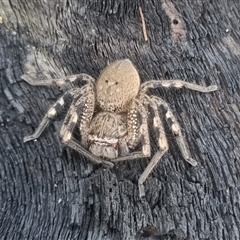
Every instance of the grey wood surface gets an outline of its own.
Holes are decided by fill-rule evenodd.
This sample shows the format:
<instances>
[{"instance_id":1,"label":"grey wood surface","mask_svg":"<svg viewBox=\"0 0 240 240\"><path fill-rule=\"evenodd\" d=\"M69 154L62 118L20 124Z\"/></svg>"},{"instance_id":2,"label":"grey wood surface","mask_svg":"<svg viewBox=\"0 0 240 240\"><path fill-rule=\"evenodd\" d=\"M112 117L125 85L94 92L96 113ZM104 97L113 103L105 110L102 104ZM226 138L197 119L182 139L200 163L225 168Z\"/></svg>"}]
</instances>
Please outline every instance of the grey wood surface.
<instances>
[{"instance_id":1,"label":"grey wood surface","mask_svg":"<svg viewBox=\"0 0 240 240\"><path fill-rule=\"evenodd\" d=\"M160 0L144 1L115 0L103 1L90 0L72 1L65 0L47 1L0 0L0 239L85 239L128 239L240 239L240 218L239 199L240 165L240 38L239 20L240 2L231 0L201 1ZM82 156L62 145L58 136L60 119L48 127L37 141L23 143L23 137L32 133L48 109L62 94L58 89L43 87L34 87L21 80L21 74L29 74L38 79L54 78L77 73L87 73L96 78L104 67L115 60L129 58L138 69L142 82L152 79L170 79L179 78L194 83L205 85L218 85L218 92L204 94L188 90L162 89L152 90L152 94L159 95L169 103L181 126L191 151L192 157L198 161L198 167L192 167L183 159L171 133L167 130L170 147L169 152L164 156L145 183L146 195L144 199L139 199L137 181L150 159L145 159L119 163L112 169L106 169L101 166L94 165ZM141 7L145 18L148 41L144 41L139 7ZM152 150L156 152L157 146L152 133Z\"/></svg>"}]
</instances>

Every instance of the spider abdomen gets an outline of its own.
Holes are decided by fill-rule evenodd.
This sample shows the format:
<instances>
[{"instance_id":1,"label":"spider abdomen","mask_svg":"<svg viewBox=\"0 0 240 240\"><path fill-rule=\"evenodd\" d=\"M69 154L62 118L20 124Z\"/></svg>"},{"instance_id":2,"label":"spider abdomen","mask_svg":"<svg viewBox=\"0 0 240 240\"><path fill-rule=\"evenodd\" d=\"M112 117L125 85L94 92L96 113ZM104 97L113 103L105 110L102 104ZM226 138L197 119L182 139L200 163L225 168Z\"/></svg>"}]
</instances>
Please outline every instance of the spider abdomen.
<instances>
[{"instance_id":1,"label":"spider abdomen","mask_svg":"<svg viewBox=\"0 0 240 240\"><path fill-rule=\"evenodd\" d=\"M118 138L122 137L127 134L127 121L126 123L127 115L125 114L117 114L109 112L98 112L93 118L91 122L89 130L89 134L95 135L101 138L107 137Z\"/></svg>"},{"instance_id":2,"label":"spider abdomen","mask_svg":"<svg viewBox=\"0 0 240 240\"><path fill-rule=\"evenodd\" d=\"M120 60L115 62L104 69L96 83L96 95L97 103L100 108L105 111L120 113L123 112L127 112L130 104L133 98L137 97L140 87L140 78L138 73L136 69L130 60L126 59Z\"/></svg>"}]
</instances>

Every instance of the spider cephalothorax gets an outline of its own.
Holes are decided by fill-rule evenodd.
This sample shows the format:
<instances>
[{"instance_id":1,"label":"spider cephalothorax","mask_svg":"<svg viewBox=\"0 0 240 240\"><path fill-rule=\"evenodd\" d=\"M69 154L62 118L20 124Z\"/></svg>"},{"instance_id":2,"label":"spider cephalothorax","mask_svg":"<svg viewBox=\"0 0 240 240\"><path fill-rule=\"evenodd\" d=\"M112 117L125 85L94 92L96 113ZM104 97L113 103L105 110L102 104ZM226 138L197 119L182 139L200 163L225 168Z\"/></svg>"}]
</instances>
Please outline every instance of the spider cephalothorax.
<instances>
[{"instance_id":1,"label":"spider cephalothorax","mask_svg":"<svg viewBox=\"0 0 240 240\"><path fill-rule=\"evenodd\" d=\"M190 157L189 151L186 143L182 135L180 127L174 115L166 102L159 97L147 94L147 90L151 88L164 87L186 88L201 92L211 92L217 90L216 85L206 87L190 83L180 80L152 80L141 84L139 76L137 71L130 60L126 59L116 61L105 68L96 82L92 77L86 74L78 74L59 79L52 79L41 81L36 81L32 80L26 75L22 76L23 79L32 85L55 85L60 87L71 86L64 94L49 110L36 130L33 134L24 138L24 142L38 138L49 122L51 120L64 109L69 108L60 131L60 137L64 143L96 163L101 163L112 167L114 162L126 160L138 159L151 156L150 143L148 125L150 122L155 131L158 141L159 150L153 155L152 159L139 179L139 186L140 196L144 195L143 183L163 155L168 149L168 145L163 125L159 113L159 106L163 107L166 112L165 116L168 124L174 135L184 159L194 166L198 163ZM77 128L81 137L77 140L72 134ZM153 119L148 119L148 108L150 108L154 114ZM86 85L81 87L82 81L87 81ZM134 150L140 145L141 151Z\"/></svg>"},{"instance_id":2,"label":"spider cephalothorax","mask_svg":"<svg viewBox=\"0 0 240 240\"><path fill-rule=\"evenodd\" d=\"M125 113L120 114L116 113L106 112L98 112L93 118L90 125L88 138L89 146L89 150L93 155L105 158L111 159L115 159L119 156L126 156L129 152L126 140L127 132L127 117Z\"/></svg>"}]
</instances>

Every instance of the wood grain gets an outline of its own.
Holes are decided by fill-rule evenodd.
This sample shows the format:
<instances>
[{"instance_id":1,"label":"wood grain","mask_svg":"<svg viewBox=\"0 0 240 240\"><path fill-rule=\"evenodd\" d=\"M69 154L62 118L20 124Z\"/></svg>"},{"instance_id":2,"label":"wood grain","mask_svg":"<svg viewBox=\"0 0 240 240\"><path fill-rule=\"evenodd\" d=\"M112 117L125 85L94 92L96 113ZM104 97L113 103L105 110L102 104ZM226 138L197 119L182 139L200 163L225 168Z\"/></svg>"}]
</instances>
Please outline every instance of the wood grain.
<instances>
[{"instance_id":1,"label":"wood grain","mask_svg":"<svg viewBox=\"0 0 240 240\"><path fill-rule=\"evenodd\" d=\"M240 211L239 207L240 175L240 89L239 18L240 4L236 0L196 1L192 0L184 1L130 1L126 0L104 1L87 0L75 1L37 1L7 0L0 2L0 173L0 239L120 239L240 239ZM151 92L160 96L169 103L179 121L190 148L192 156L199 163L197 167L192 167L184 161L172 135L168 133L170 149L145 183L146 199L139 199L137 180L149 161L148 159L120 163L110 170L93 164L86 159L61 144L58 135L61 118L47 129L37 141L23 144L23 137L32 133L48 109L62 94L58 89L43 87L33 87L20 79L21 75L28 74L37 79L55 78L71 74L86 73L96 78L104 67L115 60L129 58L138 69L142 82L152 79L182 79L189 82L205 85L218 84L219 91L207 94L193 92L189 90L159 89ZM146 43L142 36L142 24L139 15L139 7L143 8L148 36ZM156 151L157 145L152 131L152 152Z\"/></svg>"}]
</instances>

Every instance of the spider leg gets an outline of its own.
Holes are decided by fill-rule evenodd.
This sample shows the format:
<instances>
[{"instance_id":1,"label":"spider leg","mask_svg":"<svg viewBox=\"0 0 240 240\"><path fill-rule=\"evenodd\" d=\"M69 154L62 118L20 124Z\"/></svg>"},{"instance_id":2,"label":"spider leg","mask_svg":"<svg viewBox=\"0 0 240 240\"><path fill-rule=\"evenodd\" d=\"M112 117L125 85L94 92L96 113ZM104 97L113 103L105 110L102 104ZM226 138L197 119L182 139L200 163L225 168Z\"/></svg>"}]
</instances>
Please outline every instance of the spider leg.
<instances>
[{"instance_id":1,"label":"spider leg","mask_svg":"<svg viewBox=\"0 0 240 240\"><path fill-rule=\"evenodd\" d=\"M212 85L207 87L187 82L184 81L179 79L174 79L176 80L151 80L146 82L141 85L142 89L142 93L144 93L150 88L164 87L169 88L169 87L180 88L185 88L190 89L196 91L205 93L215 91L218 89L216 85Z\"/></svg>"},{"instance_id":2,"label":"spider leg","mask_svg":"<svg viewBox=\"0 0 240 240\"><path fill-rule=\"evenodd\" d=\"M128 160L132 160L136 159L149 157L151 155L150 142L148 129L147 118L147 112L145 107L140 101L135 99L133 102L131 107L129 111L130 115L129 117L128 115L128 125L129 131L128 129L129 134L127 140L129 144L130 142L130 146L135 147L141 140L142 144L142 151L137 151L127 154L129 155L119 157L114 159L111 159L112 162L118 162ZM139 125L138 118L141 122L139 127Z\"/></svg>"},{"instance_id":3,"label":"spider leg","mask_svg":"<svg viewBox=\"0 0 240 240\"><path fill-rule=\"evenodd\" d=\"M167 122L171 129L176 139L176 141L185 160L191 164L192 166L196 166L197 164L196 160L192 159L189 152L188 146L182 134L180 126L176 118L172 112L168 104L162 99L158 97L154 96L151 97L158 105L163 106L166 111L166 114L165 114Z\"/></svg>"},{"instance_id":4,"label":"spider leg","mask_svg":"<svg viewBox=\"0 0 240 240\"><path fill-rule=\"evenodd\" d=\"M159 149L154 155L144 171L138 180L140 197L143 197L145 194L144 188L143 184L156 165L161 159L163 155L167 152L169 148L163 125L163 124L160 117L159 116L158 107L156 103L149 98L148 99L151 104L150 105L154 113L153 124L154 132L157 134L158 142Z\"/></svg>"},{"instance_id":5,"label":"spider leg","mask_svg":"<svg viewBox=\"0 0 240 240\"><path fill-rule=\"evenodd\" d=\"M54 103L42 120L33 134L28 136L25 136L23 140L25 142L33 140L38 138L46 127L47 127L50 121L54 119L57 115L61 113L66 106L67 105L71 102L73 98L76 91L76 89L72 89L68 91L55 103Z\"/></svg>"},{"instance_id":6,"label":"spider leg","mask_svg":"<svg viewBox=\"0 0 240 240\"><path fill-rule=\"evenodd\" d=\"M152 103L150 105L154 112L153 124L154 132L156 132L158 140L159 149L155 154L144 171L140 177L138 181L139 189L139 193L140 197L144 197L145 193L143 184L153 169L160 160L163 155L168 151L168 145L167 140L162 122L159 116L158 109L158 107L155 101L149 101L152 99L148 98L147 99L148 103ZM145 107L138 101L135 102L139 104L133 105L133 109L138 109L138 111L133 111L133 114L137 115L138 112L140 115L141 122L140 131L142 139L142 152L139 151L131 153L129 155L112 159L112 162L117 162L127 160L132 160L141 158L148 157L151 155L150 143L148 130L147 119L147 113ZM135 135L132 132L130 139ZM135 118L134 121L135 123Z\"/></svg>"},{"instance_id":7,"label":"spider leg","mask_svg":"<svg viewBox=\"0 0 240 240\"><path fill-rule=\"evenodd\" d=\"M139 190L139 194L140 198L145 196L145 192L143 184L149 175L152 171L153 169L160 160L167 150L158 150L152 158L151 160L147 166L144 171L141 175L138 181Z\"/></svg>"},{"instance_id":8,"label":"spider leg","mask_svg":"<svg viewBox=\"0 0 240 240\"><path fill-rule=\"evenodd\" d=\"M96 80L89 75L85 74L75 74L77 75L72 75L57 79L38 80L34 80L30 77L27 75L23 75L20 77L31 85L36 86L57 86L61 88L65 88L67 87L69 89L74 87L78 87L80 86L82 81L85 81L89 83L94 83L95 81Z\"/></svg>"},{"instance_id":9,"label":"spider leg","mask_svg":"<svg viewBox=\"0 0 240 240\"><path fill-rule=\"evenodd\" d=\"M60 136L64 144L70 147L86 157L90 160L95 163L100 164L100 163L108 167L112 167L115 165L109 161L105 160L102 160L98 158L86 150L82 145L85 145L86 137L88 132L89 126L88 128L90 121L91 121L94 109L94 105L90 106L86 106L92 103L94 103L94 95L92 95L88 93L85 93L87 94L82 96L73 104L72 104L65 118L62 126L60 132ZM73 134L74 128L75 130L77 124L79 124L81 132L81 142L75 138L74 138Z\"/></svg>"},{"instance_id":10,"label":"spider leg","mask_svg":"<svg viewBox=\"0 0 240 240\"><path fill-rule=\"evenodd\" d=\"M144 118L141 116L141 110L139 113L139 108L141 109L143 108L142 104L140 104L135 100L133 100L130 106L127 116L127 125L128 131L127 142L129 147L132 148L136 147L138 144L140 140L140 124L139 119L140 119ZM147 113L142 112L142 113L146 115L144 119L140 121L145 121L147 118ZM147 112L146 111L145 108L143 111ZM145 132L147 131L145 130L144 130Z\"/></svg>"}]
</instances>

